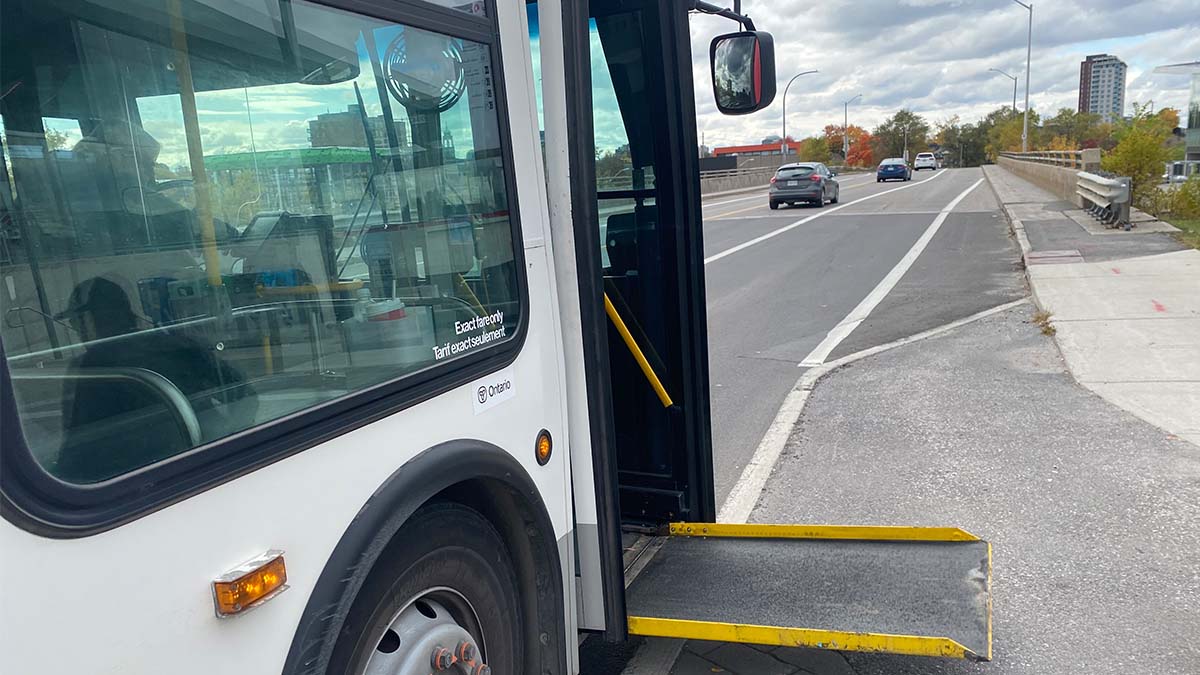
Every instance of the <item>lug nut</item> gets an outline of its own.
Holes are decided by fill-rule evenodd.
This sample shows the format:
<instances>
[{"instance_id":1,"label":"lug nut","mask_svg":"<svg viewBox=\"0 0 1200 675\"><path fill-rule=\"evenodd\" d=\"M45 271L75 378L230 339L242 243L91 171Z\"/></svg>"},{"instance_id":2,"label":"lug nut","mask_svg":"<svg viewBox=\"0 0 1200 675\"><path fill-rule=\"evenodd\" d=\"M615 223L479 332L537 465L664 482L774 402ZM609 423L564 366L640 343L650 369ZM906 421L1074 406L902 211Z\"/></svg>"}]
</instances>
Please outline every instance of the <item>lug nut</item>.
<instances>
[{"instance_id":1,"label":"lug nut","mask_svg":"<svg viewBox=\"0 0 1200 675\"><path fill-rule=\"evenodd\" d=\"M457 653L459 661L470 662L475 659L475 649L474 645L467 641L463 641L458 646Z\"/></svg>"},{"instance_id":2,"label":"lug nut","mask_svg":"<svg viewBox=\"0 0 1200 675\"><path fill-rule=\"evenodd\" d=\"M472 674L473 675L491 675L491 671L490 667L485 664L478 664Z\"/></svg>"},{"instance_id":3,"label":"lug nut","mask_svg":"<svg viewBox=\"0 0 1200 675\"><path fill-rule=\"evenodd\" d=\"M443 671L449 669L454 663L454 658L450 651L442 647L436 647L433 653L431 662L432 668L436 671Z\"/></svg>"}]
</instances>

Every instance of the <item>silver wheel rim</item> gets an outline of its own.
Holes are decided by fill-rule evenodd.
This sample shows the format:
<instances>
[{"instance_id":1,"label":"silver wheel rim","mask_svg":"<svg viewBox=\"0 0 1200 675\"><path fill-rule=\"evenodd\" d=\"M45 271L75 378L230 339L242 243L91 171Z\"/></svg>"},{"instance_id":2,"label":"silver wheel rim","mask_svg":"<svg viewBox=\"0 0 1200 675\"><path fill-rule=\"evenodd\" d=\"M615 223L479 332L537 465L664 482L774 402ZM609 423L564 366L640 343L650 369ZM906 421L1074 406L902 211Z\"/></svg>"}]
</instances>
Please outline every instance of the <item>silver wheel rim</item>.
<instances>
[{"instance_id":1,"label":"silver wheel rim","mask_svg":"<svg viewBox=\"0 0 1200 675\"><path fill-rule=\"evenodd\" d=\"M410 599L392 619L372 647L361 675L427 675L440 672L450 675L482 675L490 672L485 665L486 649L482 628L474 608L462 594L450 588L440 587L426 590ZM464 644L469 646L464 654Z\"/></svg>"}]
</instances>

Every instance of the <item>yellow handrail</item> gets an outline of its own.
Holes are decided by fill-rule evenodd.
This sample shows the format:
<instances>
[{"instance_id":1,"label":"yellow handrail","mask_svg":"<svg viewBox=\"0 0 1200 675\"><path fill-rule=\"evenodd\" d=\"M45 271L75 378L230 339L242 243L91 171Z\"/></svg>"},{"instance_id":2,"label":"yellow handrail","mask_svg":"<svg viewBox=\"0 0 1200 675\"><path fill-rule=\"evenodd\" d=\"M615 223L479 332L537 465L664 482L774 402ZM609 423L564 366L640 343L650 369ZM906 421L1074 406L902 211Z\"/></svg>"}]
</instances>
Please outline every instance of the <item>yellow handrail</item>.
<instances>
[{"instance_id":1,"label":"yellow handrail","mask_svg":"<svg viewBox=\"0 0 1200 675\"><path fill-rule=\"evenodd\" d=\"M606 313L612 322L665 408L673 405L673 401L641 350L623 321L606 293L604 299Z\"/></svg>"}]
</instances>

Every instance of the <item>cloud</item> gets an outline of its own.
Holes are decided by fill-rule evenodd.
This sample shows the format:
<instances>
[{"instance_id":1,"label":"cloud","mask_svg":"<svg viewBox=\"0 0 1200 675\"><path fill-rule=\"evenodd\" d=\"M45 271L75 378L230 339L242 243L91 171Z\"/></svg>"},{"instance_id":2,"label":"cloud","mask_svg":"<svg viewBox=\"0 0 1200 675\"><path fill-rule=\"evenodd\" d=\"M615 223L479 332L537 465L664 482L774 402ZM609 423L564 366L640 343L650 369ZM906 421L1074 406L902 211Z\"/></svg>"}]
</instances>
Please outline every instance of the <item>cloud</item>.
<instances>
[{"instance_id":1,"label":"cloud","mask_svg":"<svg viewBox=\"0 0 1200 675\"><path fill-rule=\"evenodd\" d=\"M861 92L864 97L849 109L851 123L871 128L901 108L910 108L932 122L957 115L968 122L1012 101L1012 81L988 70L996 67L1019 77L1018 106L1024 107L1027 13L1008 0L832 0L816 3L805 0L743 0L743 11L752 17L758 29L771 32L775 40L778 90L775 105L754 115L733 118L720 115L713 104L708 61L708 43L716 35L737 30L732 21L693 13L690 23L698 124L709 146L755 142L768 135L781 133L783 88L794 73L817 68L819 73L798 78L787 95L788 131L795 136L818 133L827 123L842 123L844 101ZM1129 64L1126 102L1154 100L1156 107L1186 107L1189 83L1186 77L1152 74L1154 66L1200 58L1200 17L1195 0L1059 0L1035 5L1029 104L1045 113L1077 105L1079 63L1088 53L1113 52Z\"/></svg>"}]
</instances>

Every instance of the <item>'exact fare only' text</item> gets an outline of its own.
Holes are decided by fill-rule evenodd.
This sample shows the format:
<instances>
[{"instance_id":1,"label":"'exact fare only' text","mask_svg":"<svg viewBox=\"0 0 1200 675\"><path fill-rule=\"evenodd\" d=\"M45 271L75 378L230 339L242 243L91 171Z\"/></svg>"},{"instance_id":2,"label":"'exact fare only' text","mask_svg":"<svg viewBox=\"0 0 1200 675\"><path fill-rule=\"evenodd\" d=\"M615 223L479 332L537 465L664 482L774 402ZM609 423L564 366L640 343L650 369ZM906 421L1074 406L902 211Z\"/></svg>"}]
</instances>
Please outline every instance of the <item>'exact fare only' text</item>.
<instances>
[{"instance_id":1,"label":"'exact fare only' text","mask_svg":"<svg viewBox=\"0 0 1200 675\"><path fill-rule=\"evenodd\" d=\"M455 322L456 335L461 335L479 330L484 330L481 334L469 336L461 340L432 346L436 360L460 354L493 341L506 337L506 328L502 311L498 310L492 314L475 317L467 321Z\"/></svg>"}]
</instances>

